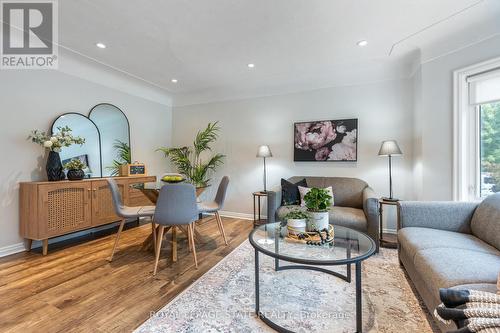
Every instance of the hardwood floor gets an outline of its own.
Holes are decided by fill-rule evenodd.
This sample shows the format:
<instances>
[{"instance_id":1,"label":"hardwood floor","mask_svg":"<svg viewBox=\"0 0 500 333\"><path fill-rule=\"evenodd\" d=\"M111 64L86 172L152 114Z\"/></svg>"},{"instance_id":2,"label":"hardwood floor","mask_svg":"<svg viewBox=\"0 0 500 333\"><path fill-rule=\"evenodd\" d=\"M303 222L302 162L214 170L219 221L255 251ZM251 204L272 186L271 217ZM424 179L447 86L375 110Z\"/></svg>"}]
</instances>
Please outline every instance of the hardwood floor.
<instances>
[{"instance_id":1,"label":"hardwood floor","mask_svg":"<svg viewBox=\"0 0 500 333\"><path fill-rule=\"evenodd\" d=\"M153 277L154 253L140 249L143 242L152 231L149 223L123 231L118 248L112 263L107 262L116 231L76 244L62 244L59 249L51 245L48 256L41 256L41 248L0 259L0 332L130 332L150 317L150 311L157 311L217 263L245 240L252 228L252 221L236 219L223 218L224 224L229 245L225 246L214 217L207 217L196 224L196 228L203 236L202 241L196 244L198 257L199 269L195 269L191 253L189 253L186 235L179 233L178 260L175 264L171 262L170 249L162 250L157 276ZM170 232L165 238L170 239Z\"/></svg>"}]
</instances>

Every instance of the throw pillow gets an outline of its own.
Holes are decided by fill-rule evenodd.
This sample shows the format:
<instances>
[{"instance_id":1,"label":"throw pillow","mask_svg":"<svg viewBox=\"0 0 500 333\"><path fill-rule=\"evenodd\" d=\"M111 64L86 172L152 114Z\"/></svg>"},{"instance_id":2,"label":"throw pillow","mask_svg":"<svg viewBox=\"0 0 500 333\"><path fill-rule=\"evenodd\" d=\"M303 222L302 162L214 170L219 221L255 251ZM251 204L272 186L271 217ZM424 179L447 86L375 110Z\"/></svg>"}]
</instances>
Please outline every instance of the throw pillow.
<instances>
[{"instance_id":1,"label":"throw pillow","mask_svg":"<svg viewBox=\"0 0 500 333\"><path fill-rule=\"evenodd\" d=\"M304 196L311 190L311 188L300 186L298 187L300 194L300 204L302 207L306 207L305 206ZM334 197L333 190L332 186L330 186L325 188L331 197L332 197L331 206L334 206Z\"/></svg>"},{"instance_id":2,"label":"throw pillow","mask_svg":"<svg viewBox=\"0 0 500 333\"><path fill-rule=\"evenodd\" d=\"M298 186L303 186L307 187L307 183L305 178L294 184L284 179L281 179L282 197L281 202L281 206L296 205L300 205L300 196Z\"/></svg>"}]
</instances>

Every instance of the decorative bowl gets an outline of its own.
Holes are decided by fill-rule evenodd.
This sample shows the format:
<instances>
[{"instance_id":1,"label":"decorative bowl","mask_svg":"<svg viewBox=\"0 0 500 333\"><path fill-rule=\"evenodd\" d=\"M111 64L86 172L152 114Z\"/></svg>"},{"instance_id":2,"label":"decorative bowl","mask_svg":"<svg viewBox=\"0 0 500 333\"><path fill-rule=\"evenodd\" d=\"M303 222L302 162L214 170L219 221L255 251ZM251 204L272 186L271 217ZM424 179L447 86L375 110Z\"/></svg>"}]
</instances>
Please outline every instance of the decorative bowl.
<instances>
[{"instance_id":1,"label":"decorative bowl","mask_svg":"<svg viewBox=\"0 0 500 333\"><path fill-rule=\"evenodd\" d=\"M174 173L166 173L161 177L161 181L165 183L179 183L185 181L186 179L182 174Z\"/></svg>"}]
</instances>

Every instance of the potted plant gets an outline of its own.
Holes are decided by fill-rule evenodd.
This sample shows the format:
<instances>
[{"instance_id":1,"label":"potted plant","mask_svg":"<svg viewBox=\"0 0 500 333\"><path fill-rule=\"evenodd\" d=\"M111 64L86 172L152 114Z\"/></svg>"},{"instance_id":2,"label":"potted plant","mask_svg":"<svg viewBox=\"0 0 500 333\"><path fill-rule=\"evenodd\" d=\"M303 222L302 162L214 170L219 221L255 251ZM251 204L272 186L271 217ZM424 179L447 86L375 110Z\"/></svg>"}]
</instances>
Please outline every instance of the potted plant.
<instances>
[{"instance_id":1,"label":"potted plant","mask_svg":"<svg viewBox=\"0 0 500 333\"><path fill-rule=\"evenodd\" d=\"M120 140L115 140L113 145L113 149L115 150L116 157L113 161L111 166L106 167L110 172L110 176L120 176L120 169L122 165L132 163L131 156L131 150L129 144Z\"/></svg>"},{"instance_id":2,"label":"potted plant","mask_svg":"<svg viewBox=\"0 0 500 333\"><path fill-rule=\"evenodd\" d=\"M67 171L67 176L69 180L82 180L85 176L85 172L82 170L87 167L81 160L77 159L74 159L64 165L64 168L69 171Z\"/></svg>"},{"instance_id":3,"label":"potted plant","mask_svg":"<svg viewBox=\"0 0 500 333\"><path fill-rule=\"evenodd\" d=\"M292 229L288 231L292 232L290 233L296 234L306 232L307 220L309 216L306 212L296 209L291 211L287 214L285 216L286 222L287 220L287 226Z\"/></svg>"},{"instance_id":4,"label":"potted plant","mask_svg":"<svg viewBox=\"0 0 500 333\"><path fill-rule=\"evenodd\" d=\"M156 150L162 151L166 157L170 158L170 160L176 167L179 173L185 176L187 180L194 185L197 189L198 194L209 185L210 178L210 174L215 171L217 167L223 164L224 155L217 153L206 159L201 158L202 153L208 151L212 150L211 146L217 139L220 128L216 122L210 124L203 130L198 132L193 143L192 147L169 148L163 147Z\"/></svg>"},{"instance_id":5,"label":"potted plant","mask_svg":"<svg viewBox=\"0 0 500 333\"><path fill-rule=\"evenodd\" d=\"M309 213L310 213L309 225L308 227L309 231L321 231L324 229L328 229L329 225L329 213L328 211L332 203L332 197L326 189L316 188L312 188L304 197L305 204Z\"/></svg>"},{"instance_id":6,"label":"potted plant","mask_svg":"<svg viewBox=\"0 0 500 333\"><path fill-rule=\"evenodd\" d=\"M62 148L71 146L73 144L83 145L85 143L85 139L81 137L74 137L72 134L72 130L67 126L63 127L57 127L58 132L49 135L45 132L38 130L33 130L27 138L33 142L40 145L49 151L46 167L47 175L49 181L57 181L65 178L63 168L59 154Z\"/></svg>"}]
</instances>

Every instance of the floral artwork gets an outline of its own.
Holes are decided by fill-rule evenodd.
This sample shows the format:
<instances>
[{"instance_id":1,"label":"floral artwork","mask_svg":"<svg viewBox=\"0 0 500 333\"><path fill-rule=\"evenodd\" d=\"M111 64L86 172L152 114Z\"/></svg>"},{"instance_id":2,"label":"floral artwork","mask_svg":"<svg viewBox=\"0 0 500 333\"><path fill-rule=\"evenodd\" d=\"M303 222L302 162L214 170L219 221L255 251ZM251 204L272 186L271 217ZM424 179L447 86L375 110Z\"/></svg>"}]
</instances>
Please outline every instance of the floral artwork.
<instances>
[{"instance_id":1,"label":"floral artwork","mask_svg":"<svg viewBox=\"0 0 500 333\"><path fill-rule=\"evenodd\" d=\"M302 122L294 124L294 161L357 161L357 135L358 119L347 119L345 120L330 120L324 121Z\"/></svg>"}]
</instances>

